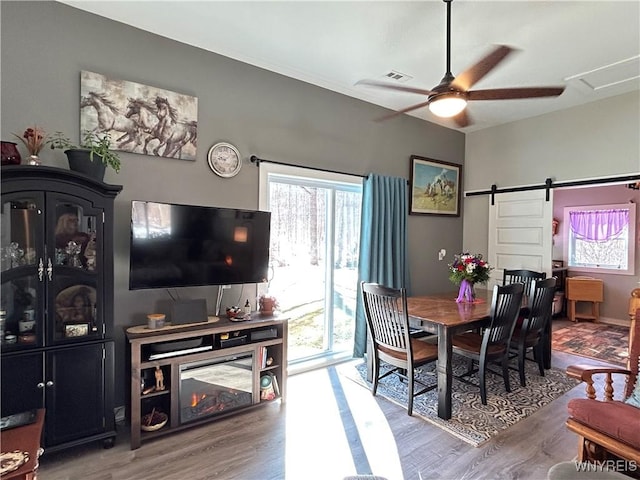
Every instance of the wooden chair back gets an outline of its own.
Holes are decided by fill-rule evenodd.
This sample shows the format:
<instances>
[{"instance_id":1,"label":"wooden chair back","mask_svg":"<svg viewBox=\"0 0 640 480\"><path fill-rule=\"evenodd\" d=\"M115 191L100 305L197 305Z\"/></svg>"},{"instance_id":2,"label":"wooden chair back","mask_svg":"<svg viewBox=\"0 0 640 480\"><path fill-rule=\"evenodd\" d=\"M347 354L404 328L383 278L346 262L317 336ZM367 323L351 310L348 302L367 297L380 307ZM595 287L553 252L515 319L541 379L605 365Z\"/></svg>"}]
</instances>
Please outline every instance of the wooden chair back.
<instances>
[{"instance_id":1,"label":"wooden chair back","mask_svg":"<svg viewBox=\"0 0 640 480\"><path fill-rule=\"evenodd\" d=\"M505 269L503 272L503 286L513 283L520 283L524 284L524 289L525 295L529 295L532 280L542 280L546 279L546 273L523 269Z\"/></svg>"},{"instance_id":2,"label":"wooden chair back","mask_svg":"<svg viewBox=\"0 0 640 480\"><path fill-rule=\"evenodd\" d=\"M629 354L627 362L627 369L632 373L627 378L625 388L625 398L630 396L635 386L636 381L638 381L640 356L640 307L636 311L635 316L631 315L631 323L629 335Z\"/></svg>"},{"instance_id":3,"label":"wooden chair back","mask_svg":"<svg viewBox=\"0 0 640 480\"><path fill-rule=\"evenodd\" d=\"M522 300L524 288L523 283L515 283L503 286L494 286L492 300L490 319L490 325L484 330L482 349L485 350L490 346L495 345L504 345L507 350L522 304Z\"/></svg>"},{"instance_id":4,"label":"wooden chair back","mask_svg":"<svg viewBox=\"0 0 640 480\"><path fill-rule=\"evenodd\" d=\"M637 318L636 312L640 307L640 288L635 288L631 293L631 297L629 301L629 316L632 321Z\"/></svg>"},{"instance_id":5,"label":"wooden chair back","mask_svg":"<svg viewBox=\"0 0 640 480\"><path fill-rule=\"evenodd\" d=\"M528 334L536 331L539 337L545 329L552 316L553 308L553 304L556 286L556 277L542 280L533 280L528 295L528 313L523 323L522 327L523 333Z\"/></svg>"},{"instance_id":6,"label":"wooden chair back","mask_svg":"<svg viewBox=\"0 0 640 480\"><path fill-rule=\"evenodd\" d=\"M412 356L412 351L407 310L406 290L402 288L398 289L387 287L379 284L362 282L361 285L367 326L374 346L374 356L381 352L383 357L385 352L395 352L394 360L397 360L398 354L409 363Z\"/></svg>"}]
</instances>

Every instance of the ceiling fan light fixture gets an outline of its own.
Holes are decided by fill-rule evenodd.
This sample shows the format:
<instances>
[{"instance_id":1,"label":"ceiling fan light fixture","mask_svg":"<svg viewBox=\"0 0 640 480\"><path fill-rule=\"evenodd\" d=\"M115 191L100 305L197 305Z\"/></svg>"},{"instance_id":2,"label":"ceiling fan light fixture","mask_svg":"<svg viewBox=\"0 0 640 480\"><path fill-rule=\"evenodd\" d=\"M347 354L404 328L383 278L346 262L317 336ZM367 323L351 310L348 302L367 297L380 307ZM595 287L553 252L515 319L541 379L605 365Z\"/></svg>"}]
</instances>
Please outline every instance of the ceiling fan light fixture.
<instances>
[{"instance_id":1,"label":"ceiling fan light fixture","mask_svg":"<svg viewBox=\"0 0 640 480\"><path fill-rule=\"evenodd\" d=\"M455 116L464 110L467 104L467 101L464 95L459 92L449 92L445 93L439 94L431 99L428 105L430 111L436 116L444 118L450 118Z\"/></svg>"}]
</instances>

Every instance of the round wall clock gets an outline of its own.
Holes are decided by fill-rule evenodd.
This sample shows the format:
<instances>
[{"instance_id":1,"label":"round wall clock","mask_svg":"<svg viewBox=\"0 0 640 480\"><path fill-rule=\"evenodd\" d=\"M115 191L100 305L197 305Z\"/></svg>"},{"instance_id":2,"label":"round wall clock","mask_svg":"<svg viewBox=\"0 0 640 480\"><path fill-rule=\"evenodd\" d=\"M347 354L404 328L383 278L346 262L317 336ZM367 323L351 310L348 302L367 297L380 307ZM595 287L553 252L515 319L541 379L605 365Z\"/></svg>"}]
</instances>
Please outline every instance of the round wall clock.
<instances>
[{"instance_id":1,"label":"round wall clock","mask_svg":"<svg viewBox=\"0 0 640 480\"><path fill-rule=\"evenodd\" d=\"M228 143L221 142L212 146L208 153L208 163L213 172L222 177L229 178L238 174L242 166L242 160L236 147Z\"/></svg>"}]
</instances>

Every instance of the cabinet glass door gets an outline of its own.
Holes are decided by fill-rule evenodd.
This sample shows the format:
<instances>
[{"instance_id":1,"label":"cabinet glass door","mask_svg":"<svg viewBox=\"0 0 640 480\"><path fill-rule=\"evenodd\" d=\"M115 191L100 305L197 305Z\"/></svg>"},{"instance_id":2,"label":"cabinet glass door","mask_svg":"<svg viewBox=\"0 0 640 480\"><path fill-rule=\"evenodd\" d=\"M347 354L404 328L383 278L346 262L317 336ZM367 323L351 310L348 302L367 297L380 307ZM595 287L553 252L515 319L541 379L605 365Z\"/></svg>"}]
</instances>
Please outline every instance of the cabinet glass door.
<instances>
[{"instance_id":1,"label":"cabinet glass door","mask_svg":"<svg viewBox=\"0 0 640 480\"><path fill-rule=\"evenodd\" d=\"M43 238L43 195L35 194L4 195L0 211L0 266L2 274L0 316L0 340L3 350L8 351L29 348L42 345L44 328L43 319L43 283L46 267Z\"/></svg>"},{"instance_id":2,"label":"cabinet glass door","mask_svg":"<svg viewBox=\"0 0 640 480\"><path fill-rule=\"evenodd\" d=\"M54 343L86 340L90 337L102 338L103 332L103 321L99 312L100 299L98 293L99 289L97 273L101 267L102 210L93 208L85 202L67 197L57 197L48 203L51 212L48 231L54 234L49 236L53 245L52 260L53 264L52 275L49 281L49 292L54 318L51 341Z\"/></svg>"}]
</instances>

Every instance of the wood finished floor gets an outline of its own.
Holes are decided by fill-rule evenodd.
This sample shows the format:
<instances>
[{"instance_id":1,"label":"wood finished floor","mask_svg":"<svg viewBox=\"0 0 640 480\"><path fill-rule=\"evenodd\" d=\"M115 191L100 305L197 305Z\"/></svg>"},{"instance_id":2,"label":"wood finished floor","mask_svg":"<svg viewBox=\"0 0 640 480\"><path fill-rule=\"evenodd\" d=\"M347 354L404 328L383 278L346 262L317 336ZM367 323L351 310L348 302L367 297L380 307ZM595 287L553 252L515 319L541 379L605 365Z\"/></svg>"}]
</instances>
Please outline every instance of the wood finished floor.
<instances>
[{"instance_id":1,"label":"wood finished floor","mask_svg":"<svg viewBox=\"0 0 640 480\"><path fill-rule=\"evenodd\" d=\"M348 475L371 473L393 480L460 479L544 479L549 468L556 463L574 459L578 439L564 427L568 399L583 396L583 386L579 386L480 447L475 448L416 417L409 417L404 410L381 397L373 397L369 391L339 374L342 369L353 368L353 364L343 364L289 377L288 402L282 406L277 402L249 412L145 443L137 450L129 450L128 427L120 426L115 447L106 450L98 443L42 457L38 480L152 480L212 479L265 480L339 480ZM572 363L597 363L584 358L554 352L552 363L554 367L563 368Z\"/></svg>"}]
</instances>

